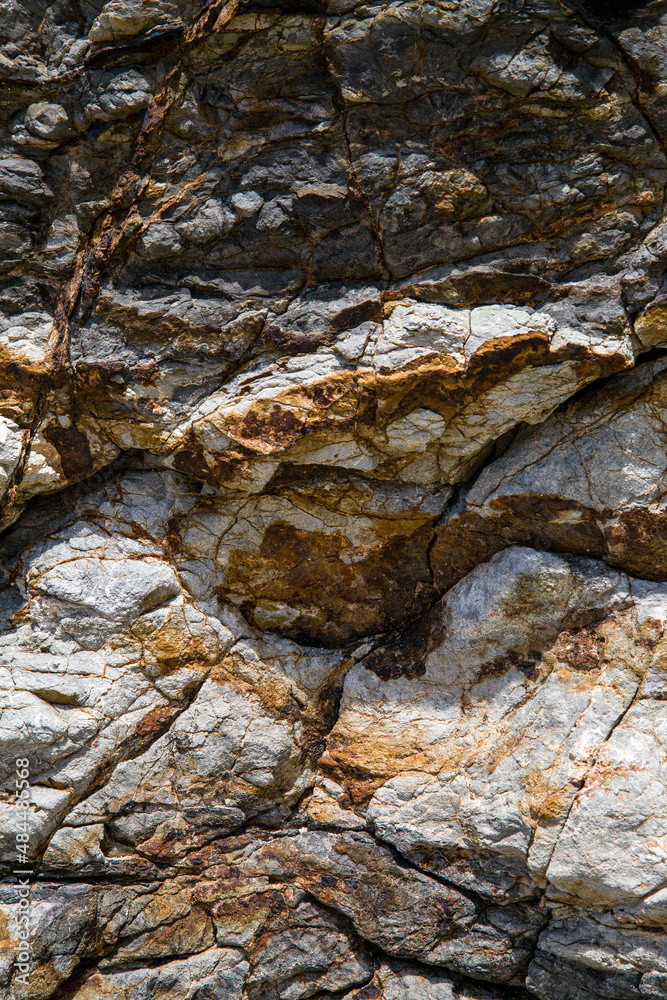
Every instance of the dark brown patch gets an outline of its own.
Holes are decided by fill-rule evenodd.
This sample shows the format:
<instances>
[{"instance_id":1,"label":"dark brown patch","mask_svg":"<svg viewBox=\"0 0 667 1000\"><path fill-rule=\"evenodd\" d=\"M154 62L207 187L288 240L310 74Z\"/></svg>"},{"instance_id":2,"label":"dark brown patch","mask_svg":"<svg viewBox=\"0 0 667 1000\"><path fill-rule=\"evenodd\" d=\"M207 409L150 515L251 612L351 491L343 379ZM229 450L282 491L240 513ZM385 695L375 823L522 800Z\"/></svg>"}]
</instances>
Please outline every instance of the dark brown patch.
<instances>
[{"instance_id":1,"label":"dark brown patch","mask_svg":"<svg viewBox=\"0 0 667 1000\"><path fill-rule=\"evenodd\" d=\"M518 669L531 681L536 680L539 675L538 663L541 659L541 652L531 650L526 654L513 650L481 665L482 666L476 680L480 681L487 677L502 675L512 668Z\"/></svg>"},{"instance_id":2,"label":"dark brown patch","mask_svg":"<svg viewBox=\"0 0 667 1000\"><path fill-rule=\"evenodd\" d=\"M331 329L336 333L340 333L355 328L365 322L379 322L382 318L382 308L379 299L366 301L344 309L334 316L331 322Z\"/></svg>"},{"instance_id":3,"label":"dark brown patch","mask_svg":"<svg viewBox=\"0 0 667 1000\"><path fill-rule=\"evenodd\" d=\"M189 476L212 485L214 480L206 460L206 456L199 442L191 432L186 445L174 453L172 463L175 470Z\"/></svg>"},{"instance_id":4,"label":"dark brown patch","mask_svg":"<svg viewBox=\"0 0 667 1000\"><path fill-rule=\"evenodd\" d=\"M166 551L173 557L181 551L182 543L180 532L180 522L178 516L172 515L167 520L165 526L164 539Z\"/></svg>"},{"instance_id":5,"label":"dark brown patch","mask_svg":"<svg viewBox=\"0 0 667 1000\"><path fill-rule=\"evenodd\" d=\"M433 529L427 524L406 527L399 522L379 522L377 545L369 549L368 557L359 561L350 559L354 546L343 534L308 532L286 523L274 523L265 532L259 550L249 552L238 550L231 553L224 586L217 591L219 601L224 602L242 599L241 611L255 627L262 628L261 618L256 609L260 601L285 604L297 614L290 622L275 626L275 630L307 645L341 646L358 637L383 632L408 615L421 613L433 597L425 552Z\"/></svg>"},{"instance_id":6,"label":"dark brown patch","mask_svg":"<svg viewBox=\"0 0 667 1000\"><path fill-rule=\"evenodd\" d=\"M76 369L77 386L83 393L93 395L97 404L101 402L115 401L119 395L123 395L125 391L125 383L128 379L129 372L126 366L119 362L100 363L90 362L77 362ZM121 377L122 381L116 381L117 376Z\"/></svg>"},{"instance_id":7,"label":"dark brown patch","mask_svg":"<svg viewBox=\"0 0 667 1000\"><path fill-rule=\"evenodd\" d=\"M502 373L503 380L517 363L523 367L550 360L550 336L545 332L536 331L526 335L498 337L485 343L470 357L467 372L471 375L476 375L481 372L485 380L494 372Z\"/></svg>"},{"instance_id":8,"label":"dark brown patch","mask_svg":"<svg viewBox=\"0 0 667 1000\"><path fill-rule=\"evenodd\" d=\"M220 341L220 329L210 324L190 324L179 317L165 312L158 307L153 312L145 308L142 312L135 305L124 305L106 298L100 298L98 308L98 312L106 317L136 341L147 341L153 344L157 341L170 342L178 338L183 338L193 346L199 343L206 345L208 349ZM225 354L224 345L221 344L221 353Z\"/></svg>"},{"instance_id":9,"label":"dark brown patch","mask_svg":"<svg viewBox=\"0 0 667 1000\"><path fill-rule=\"evenodd\" d=\"M437 527L435 544L431 547L430 558L434 576L434 581L438 591L443 594L479 564L487 561L498 552L516 543L511 531L502 531L500 525L490 524L481 516L464 512L463 514Z\"/></svg>"},{"instance_id":10,"label":"dark brown patch","mask_svg":"<svg viewBox=\"0 0 667 1000\"><path fill-rule=\"evenodd\" d=\"M440 630L435 628L437 619L439 623L440 610L439 606L414 621L407 623L391 635L388 642L377 648L361 661L364 667L377 675L383 681L403 677L410 679L423 676L426 670L425 661L432 648L441 638Z\"/></svg>"},{"instance_id":11,"label":"dark brown patch","mask_svg":"<svg viewBox=\"0 0 667 1000\"><path fill-rule=\"evenodd\" d=\"M155 359L151 360L142 364L138 365L134 368L132 373L137 382L145 386L152 385L160 370L158 363Z\"/></svg>"},{"instance_id":12,"label":"dark brown patch","mask_svg":"<svg viewBox=\"0 0 667 1000\"><path fill-rule=\"evenodd\" d=\"M598 666L600 658L604 645L604 638L594 626L574 632L567 631L560 634L557 646L554 650L554 654L562 661L577 669L590 670Z\"/></svg>"},{"instance_id":13,"label":"dark brown patch","mask_svg":"<svg viewBox=\"0 0 667 1000\"><path fill-rule=\"evenodd\" d=\"M500 550L516 544L534 547L541 550L573 553L599 559L606 558L605 532L597 512L582 505L559 497L536 494L502 497L492 503L493 513L490 517L467 511L438 527L436 541L431 551L431 562L437 587L440 592L446 591L481 562L485 562ZM562 515L574 515L578 517L572 522Z\"/></svg>"},{"instance_id":14,"label":"dark brown patch","mask_svg":"<svg viewBox=\"0 0 667 1000\"><path fill-rule=\"evenodd\" d=\"M63 427L58 423L51 423L44 428L44 436L53 446L59 454L63 474L69 479L81 478L90 474L95 469L87 437L73 423L68 427Z\"/></svg>"},{"instance_id":15,"label":"dark brown patch","mask_svg":"<svg viewBox=\"0 0 667 1000\"><path fill-rule=\"evenodd\" d=\"M351 996L351 1000L380 1000L384 995L383 990L373 983L371 983L352 993Z\"/></svg>"},{"instance_id":16,"label":"dark brown patch","mask_svg":"<svg viewBox=\"0 0 667 1000\"><path fill-rule=\"evenodd\" d=\"M315 352L319 347L333 344L341 333L355 328L366 322L379 322L382 318L382 307L379 300L369 300L343 309L336 313L322 329L304 332L284 326L279 322L267 325L264 332L266 338L283 352L290 354Z\"/></svg>"},{"instance_id":17,"label":"dark brown patch","mask_svg":"<svg viewBox=\"0 0 667 1000\"><path fill-rule=\"evenodd\" d=\"M302 436L305 422L301 416L297 416L291 409L274 402L267 404L257 404L251 407L243 418L235 424L232 431L234 438L247 447L262 452L283 449L295 443Z\"/></svg>"},{"instance_id":18,"label":"dark brown patch","mask_svg":"<svg viewBox=\"0 0 667 1000\"><path fill-rule=\"evenodd\" d=\"M654 511L644 508L635 507L625 511L605 525L606 558L609 563L622 568L631 574L653 580L663 580L667 578L667 513L663 511Z\"/></svg>"},{"instance_id":19,"label":"dark brown patch","mask_svg":"<svg viewBox=\"0 0 667 1000\"><path fill-rule=\"evenodd\" d=\"M506 530L511 537L516 538L519 531L526 540L523 544L570 552L595 558L603 558L605 550L603 530L598 512L575 501L542 494L527 494L519 496L503 498L492 505L502 531Z\"/></svg>"},{"instance_id":20,"label":"dark brown patch","mask_svg":"<svg viewBox=\"0 0 667 1000\"><path fill-rule=\"evenodd\" d=\"M552 284L543 278L528 274L517 274L508 272L470 269L462 273L454 273L441 281L425 282L416 285L406 284L395 296L408 297L427 302L440 302L460 308L499 303L536 306L547 299L556 300L566 294L566 290Z\"/></svg>"}]
</instances>

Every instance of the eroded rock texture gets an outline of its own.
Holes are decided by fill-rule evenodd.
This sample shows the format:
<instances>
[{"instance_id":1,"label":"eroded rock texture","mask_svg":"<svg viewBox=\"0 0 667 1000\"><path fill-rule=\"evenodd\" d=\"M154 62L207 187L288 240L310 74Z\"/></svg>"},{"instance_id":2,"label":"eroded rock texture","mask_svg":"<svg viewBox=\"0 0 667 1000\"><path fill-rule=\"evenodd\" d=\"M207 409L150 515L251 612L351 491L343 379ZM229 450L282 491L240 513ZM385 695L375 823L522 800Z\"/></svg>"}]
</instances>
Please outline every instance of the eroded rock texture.
<instances>
[{"instance_id":1,"label":"eroded rock texture","mask_svg":"<svg viewBox=\"0 0 667 1000\"><path fill-rule=\"evenodd\" d=\"M667 998L667 479L667 0L604 3L569 0L208 0L10 0L0 8L0 528L0 778L0 992L10 1000L618 1000ZM16 967L21 914L13 873L22 818L14 798L16 759L30 758L31 967L27 985Z\"/></svg>"}]
</instances>

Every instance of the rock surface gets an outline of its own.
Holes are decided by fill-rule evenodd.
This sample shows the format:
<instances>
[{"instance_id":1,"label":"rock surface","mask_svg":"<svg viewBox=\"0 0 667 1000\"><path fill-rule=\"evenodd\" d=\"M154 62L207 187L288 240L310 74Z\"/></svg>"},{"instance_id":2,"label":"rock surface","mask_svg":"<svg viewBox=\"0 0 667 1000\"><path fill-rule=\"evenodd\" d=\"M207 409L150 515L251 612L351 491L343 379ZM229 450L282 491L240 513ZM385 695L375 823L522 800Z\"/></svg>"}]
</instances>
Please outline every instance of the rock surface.
<instances>
[{"instance_id":1,"label":"rock surface","mask_svg":"<svg viewBox=\"0 0 667 1000\"><path fill-rule=\"evenodd\" d=\"M0 994L12 1000L622 1000L667 996L667 0L289 0L115 0L93 5L66 0L11 0L0 11ZM28 760L29 790L21 795L16 763Z\"/></svg>"}]
</instances>

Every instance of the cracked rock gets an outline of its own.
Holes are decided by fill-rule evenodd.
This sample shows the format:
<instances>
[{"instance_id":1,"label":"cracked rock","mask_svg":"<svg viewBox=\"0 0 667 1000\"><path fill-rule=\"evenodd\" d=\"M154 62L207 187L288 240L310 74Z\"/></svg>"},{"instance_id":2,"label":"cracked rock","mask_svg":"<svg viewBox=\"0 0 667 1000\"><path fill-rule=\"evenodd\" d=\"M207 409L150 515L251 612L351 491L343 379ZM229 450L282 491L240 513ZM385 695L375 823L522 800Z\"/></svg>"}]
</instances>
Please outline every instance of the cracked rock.
<instances>
[{"instance_id":1,"label":"cracked rock","mask_svg":"<svg viewBox=\"0 0 667 1000\"><path fill-rule=\"evenodd\" d=\"M0 8L0 829L0 994L10 1000L646 1000L667 996L667 218L667 0L500 2L496 0L305 0L301 2L166 0L27 0Z\"/></svg>"}]
</instances>

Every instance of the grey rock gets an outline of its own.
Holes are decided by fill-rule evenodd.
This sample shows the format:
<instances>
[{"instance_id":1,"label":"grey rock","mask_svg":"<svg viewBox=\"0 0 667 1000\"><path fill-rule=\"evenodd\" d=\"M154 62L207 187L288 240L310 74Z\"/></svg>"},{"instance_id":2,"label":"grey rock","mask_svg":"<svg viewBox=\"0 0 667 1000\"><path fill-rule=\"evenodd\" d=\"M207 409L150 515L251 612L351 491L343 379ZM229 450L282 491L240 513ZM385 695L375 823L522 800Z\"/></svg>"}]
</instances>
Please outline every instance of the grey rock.
<instances>
[{"instance_id":1,"label":"grey rock","mask_svg":"<svg viewBox=\"0 0 667 1000\"><path fill-rule=\"evenodd\" d=\"M10 1000L498 1000L626 1000L667 996L667 715L666 362L667 2L438 2L110 0L102 5L27 0L0 8L0 993ZM31 917L32 962L25 990L16 964L26 904ZM12 875L18 860L33 871L27 905Z\"/></svg>"},{"instance_id":2,"label":"grey rock","mask_svg":"<svg viewBox=\"0 0 667 1000\"><path fill-rule=\"evenodd\" d=\"M67 111L59 104L40 102L29 105L26 112L24 121L26 129L34 136L40 139L55 143L71 138L74 133L69 121Z\"/></svg>"}]
</instances>

